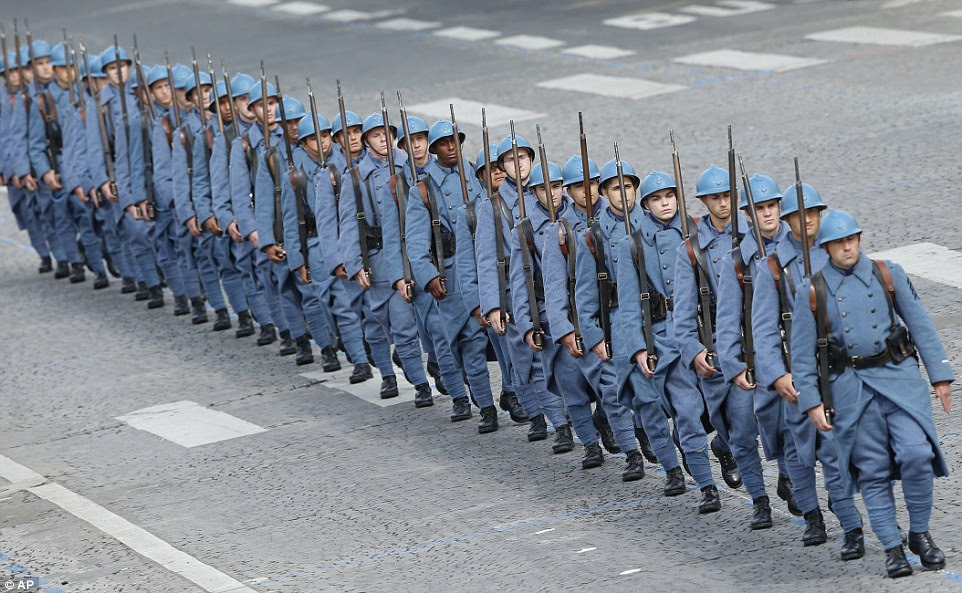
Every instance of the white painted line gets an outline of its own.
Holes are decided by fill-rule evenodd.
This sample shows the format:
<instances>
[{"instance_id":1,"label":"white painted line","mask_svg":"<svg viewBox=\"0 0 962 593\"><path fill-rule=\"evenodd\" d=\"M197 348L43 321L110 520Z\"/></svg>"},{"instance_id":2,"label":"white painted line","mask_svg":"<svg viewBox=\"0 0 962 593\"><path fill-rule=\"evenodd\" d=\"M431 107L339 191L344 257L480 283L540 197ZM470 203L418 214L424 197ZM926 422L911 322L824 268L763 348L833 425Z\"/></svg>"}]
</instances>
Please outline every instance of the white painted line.
<instances>
[{"instance_id":1,"label":"white painted line","mask_svg":"<svg viewBox=\"0 0 962 593\"><path fill-rule=\"evenodd\" d=\"M118 421L124 422L135 428L148 432L188 448L244 436L266 432L264 428L220 411L212 410L192 401L180 401L146 408L116 417Z\"/></svg>"},{"instance_id":2,"label":"white painted line","mask_svg":"<svg viewBox=\"0 0 962 593\"><path fill-rule=\"evenodd\" d=\"M467 41L477 41L491 39L502 35L500 32L492 30L460 26L456 26L435 31L433 35Z\"/></svg>"},{"instance_id":3,"label":"white painted line","mask_svg":"<svg viewBox=\"0 0 962 593\"><path fill-rule=\"evenodd\" d=\"M637 568L633 569L631 569L623 571L624 572L619 573L619 576L624 576L634 574L639 572L643 569Z\"/></svg>"},{"instance_id":4,"label":"white painted line","mask_svg":"<svg viewBox=\"0 0 962 593\"><path fill-rule=\"evenodd\" d=\"M344 9L326 13L322 18L332 21L345 23L360 20L366 20L374 17L372 13L364 12L351 9Z\"/></svg>"},{"instance_id":5,"label":"white painted line","mask_svg":"<svg viewBox=\"0 0 962 593\"><path fill-rule=\"evenodd\" d=\"M555 528L548 528L535 532L534 535L539 535L551 532L555 530Z\"/></svg>"},{"instance_id":6,"label":"white painted line","mask_svg":"<svg viewBox=\"0 0 962 593\"><path fill-rule=\"evenodd\" d=\"M962 18L962 10L951 10L953 11L948 11L941 13L944 16Z\"/></svg>"},{"instance_id":7,"label":"white painted line","mask_svg":"<svg viewBox=\"0 0 962 593\"><path fill-rule=\"evenodd\" d=\"M450 118L449 104L455 105L459 125L468 124L480 127L481 123L481 108L485 108L489 127L506 125L512 120L517 122L541 118L546 114L490 103L485 103L454 97L428 102L407 106L408 111L435 119Z\"/></svg>"},{"instance_id":8,"label":"white painted line","mask_svg":"<svg viewBox=\"0 0 962 593\"><path fill-rule=\"evenodd\" d=\"M829 60L799 57L781 54L748 52L731 49L718 50L688 55L674 59L673 62L695 65L731 68L741 70L782 72L827 63Z\"/></svg>"},{"instance_id":9,"label":"white painted line","mask_svg":"<svg viewBox=\"0 0 962 593\"><path fill-rule=\"evenodd\" d=\"M338 390L383 408L401 404L412 404L416 393L414 387L404 380L402 369L394 367L400 396L384 400L380 398L380 388L381 382L376 373L374 378L358 384L350 384L349 379L354 367L348 365L343 365L342 370L331 373L325 373L321 371L313 371L299 374L300 376L317 381L323 382L324 386L330 388ZM434 392L436 397L437 392L435 387Z\"/></svg>"},{"instance_id":10,"label":"white painted line","mask_svg":"<svg viewBox=\"0 0 962 593\"><path fill-rule=\"evenodd\" d=\"M620 77L592 74L579 74L537 83L539 87L562 90L574 91L610 97L637 99L683 90L687 87L679 85L659 83L642 79Z\"/></svg>"},{"instance_id":11,"label":"white painted line","mask_svg":"<svg viewBox=\"0 0 962 593\"><path fill-rule=\"evenodd\" d=\"M856 26L808 34L805 39L821 41L830 41L848 43L886 45L917 47L962 40L962 36L931 33L916 31Z\"/></svg>"},{"instance_id":12,"label":"white painted line","mask_svg":"<svg viewBox=\"0 0 962 593\"><path fill-rule=\"evenodd\" d=\"M962 252L952 250L940 245L926 242L922 242L871 254L871 258L891 260L901 265L908 274L962 289Z\"/></svg>"},{"instance_id":13,"label":"white painted line","mask_svg":"<svg viewBox=\"0 0 962 593\"><path fill-rule=\"evenodd\" d=\"M621 49L616 47L590 44L569 48L561 51L565 53L593 59L611 59L624 57L635 54L635 51Z\"/></svg>"},{"instance_id":14,"label":"white painted line","mask_svg":"<svg viewBox=\"0 0 962 593\"><path fill-rule=\"evenodd\" d=\"M405 18L397 18L381 22L376 25L379 28L398 31L419 31L439 27L442 23L435 21L428 21Z\"/></svg>"},{"instance_id":15,"label":"white painted line","mask_svg":"<svg viewBox=\"0 0 962 593\"><path fill-rule=\"evenodd\" d=\"M88 499L55 483L50 483L28 488L29 492L59 507L124 544L137 553L159 564L164 568L194 583L208 593L258 593L251 588L191 556L175 548L166 542ZM25 478L43 480L42 476L0 454L0 477L15 482Z\"/></svg>"},{"instance_id":16,"label":"white painted line","mask_svg":"<svg viewBox=\"0 0 962 593\"><path fill-rule=\"evenodd\" d=\"M274 6L271 10L299 16L308 16L329 11L329 7L324 5L311 2L297 1L293 1Z\"/></svg>"},{"instance_id":17,"label":"white painted line","mask_svg":"<svg viewBox=\"0 0 962 593\"><path fill-rule=\"evenodd\" d=\"M575 553L580 554L596 550L598 549L595 547L587 547L589 548L584 548L575 552Z\"/></svg>"},{"instance_id":18,"label":"white painted line","mask_svg":"<svg viewBox=\"0 0 962 593\"><path fill-rule=\"evenodd\" d=\"M617 27L642 30L649 30L686 24L697 20L695 16L657 12L644 13L613 18L604 20L603 24Z\"/></svg>"},{"instance_id":19,"label":"white painted line","mask_svg":"<svg viewBox=\"0 0 962 593\"><path fill-rule=\"evenodd\" d=\"M767 10L774 8L773 4L751 0L720 0L712 6L704 5L692 5L680 7L679 11L701 16L718 17L726 17L740 15Z\"/></svg>"},{"instance_id":20,"label":"white painted line","mask_svg":"<svg viewBox=\"0 0 962 593\"><path fill-rule=\"evenodd\" d=\"M898 8L910 5L933 0L892 0L882 5L882 8L885 9Z\"/></svg>"},{"instance_id":21,"label":"white painted line","mask_svg":"<svg viewBox=\"0 0 962 593\"><path fill-rule=\"evenodd\" d=\"M505 37L494 42L498 45L509 46L527 50L544 50L565 45L565 42L558 40L544 37L522 34L517 36Z\"/></svg>"},{"instance_id":22,"label":"white painted line","mask_svg":"<svg viewBox=\"0 0 962 593\"><path fill-rule=\"evenodd\" d=\"M277 3L281 0L228 0L229 3L240 6L257 8L262 7L269 6Z\"/></svg>"}]
</instances>

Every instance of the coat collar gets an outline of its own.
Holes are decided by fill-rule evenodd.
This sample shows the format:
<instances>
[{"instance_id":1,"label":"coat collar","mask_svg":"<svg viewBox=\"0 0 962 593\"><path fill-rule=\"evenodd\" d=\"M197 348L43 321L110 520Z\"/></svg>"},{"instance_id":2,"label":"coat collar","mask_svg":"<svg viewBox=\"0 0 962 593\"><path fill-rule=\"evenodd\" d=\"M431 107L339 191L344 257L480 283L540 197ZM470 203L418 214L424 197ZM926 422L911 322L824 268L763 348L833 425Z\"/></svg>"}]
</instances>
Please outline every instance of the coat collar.
<instances>
[{"instance_id":1,"label":"coat collar","mask_svg":"<svg viewBox=\"0 0 962 593\"><path fill-rule=\"evenodd\" d=\"M870 286L873 276L873 267L872 260L865 255L864 252L860 252L860 256L850 274L837 268L829 262L823 267L821 271L827 287L833 294L837 292L844 279L849 276L856 278L866 287Z\"/></svg>"},{"instance_id":2,"label":"coat collar","mask_svg":"<svg viewBox=\"0 0 962 593\"><path fill-rule=\"evenodd\" d=\"M701 217L698 227L698 236L699 248L706 249L713 240L727 236L731 238L731 222L722 230L716 229L712 223L709 214L706 214Z\"/></svg>"}]
</instances>

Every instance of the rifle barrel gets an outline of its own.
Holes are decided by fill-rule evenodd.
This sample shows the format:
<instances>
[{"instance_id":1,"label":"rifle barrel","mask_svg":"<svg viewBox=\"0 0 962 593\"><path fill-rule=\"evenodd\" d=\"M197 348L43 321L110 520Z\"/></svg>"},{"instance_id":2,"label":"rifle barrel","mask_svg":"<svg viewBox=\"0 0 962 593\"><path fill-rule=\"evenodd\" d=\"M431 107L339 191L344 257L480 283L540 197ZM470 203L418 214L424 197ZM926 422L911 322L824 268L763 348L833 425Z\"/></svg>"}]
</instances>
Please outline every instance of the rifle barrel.
<instances>
[{"instance_id":1,"label":"rifle barrel","mask_svg":"<svg viewBox=\"0 0 962 593\"><path fill-rule=\"evenodd\" d=\"M676 193L679 214L681 218L681 222L683 239L686 240L690 237L691 232L687 213L687 209L679 155L676 146L674 132L670 129L670 139L672 146L672 158L675 181L677 186Z\"/></svg>"},{"instance_id":2,"label":"rifle barrel","mask_svg":"<svg viewBox=\"0 0 962 593\"><path fill-rule=\"evenodd\" d=\"M811 263L809 243L809 237L807 227L807 211L804 204L803 191L800 176L798 159L797 155L794 160L796 183L796 193L798 208L800 231L800 235L802 246L804 273L806 278L811 277Z\"/></svg>"},{"instance_id":3,"label":"rifle barrel","mask_svg":"<svg viewBox=\"0 0 962 593\"><path fill-rule=\"evenodd\" d=\"M526 207L524 201L524 192L519 159L519 154L514 120L510 120L510 126L511 144L512 156L514 161L515 177L515 181L520 218L525 221L526 217Z\"/></svg>"},{"instance_id":4,"label":"rifle barrel","mask_svg":"<svg viewBox=\"0 0 962 593\"><path fill-rule=\"evenodd\" d=\"M627 193L625 188L624 179L623 166L620 157L618 142L614 142L614 147L616 170L620 188L620 193L626 236L631 236L632 232L628 206Z\"/></svg>"}]
</instances>

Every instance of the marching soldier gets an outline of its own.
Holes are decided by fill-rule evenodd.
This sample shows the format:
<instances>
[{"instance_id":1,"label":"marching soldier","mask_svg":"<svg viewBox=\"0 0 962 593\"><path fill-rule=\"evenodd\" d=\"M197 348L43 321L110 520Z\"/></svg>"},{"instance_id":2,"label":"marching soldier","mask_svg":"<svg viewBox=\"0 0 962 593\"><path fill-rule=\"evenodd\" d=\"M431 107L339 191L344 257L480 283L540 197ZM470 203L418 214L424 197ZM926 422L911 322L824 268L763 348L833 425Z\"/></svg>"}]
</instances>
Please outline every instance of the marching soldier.
<instances>
[{"instance_id":1,"label":"marching soldier","mask_svg":"<svg viewBox=\"0 0 962 593\"><path fill-rule=\"evenodd\" d=\"M924 362L928 377L945 412L952 412L950 384L955 378L946 353L925 308L901 266L889 261L871 261L861 250L861 231L851 214L833 209L826 214L818 230L817 244L828 253L829 262L807 279L800 279L797 290L808 298L795 299L791 344L793 377L797 386L798 406L821 433L834 432L841 473L856 479L874 531L886 552L886 572L892 579L910 575L913 569L906 559L896 519L892 479L900 479L910 522L908 545L926 569L935 570L945 567L945 557L930 535L929 524L933 502L933 477L948 475L948 467L939 446L939 438L932 416L929 386L920 374L919 357Z\"/></svg>"}]
</instances>

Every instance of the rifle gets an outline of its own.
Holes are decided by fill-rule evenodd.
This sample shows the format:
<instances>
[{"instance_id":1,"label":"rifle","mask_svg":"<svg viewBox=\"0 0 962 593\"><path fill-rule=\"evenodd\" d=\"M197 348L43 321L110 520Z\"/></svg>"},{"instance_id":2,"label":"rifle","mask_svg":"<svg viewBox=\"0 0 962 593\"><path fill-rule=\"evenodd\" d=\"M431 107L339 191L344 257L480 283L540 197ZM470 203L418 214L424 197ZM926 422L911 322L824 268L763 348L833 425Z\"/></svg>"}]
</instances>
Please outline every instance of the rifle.
<instances>
[{"instance_id":1,"label":"rifle","mask_svg":"<svg viewBox=\"0 0 962 593\"><path fill-rule=\"evenodd\" d=\"M93 93L94 104L97 114L97 121L102 143L105 168L107 174L109 187L112 193L116 196L118 192L113 157L113 152L111 142L107 131L105 119L104 106L100 105L100 90ZM88 76L92 77L88 53L82 37L79 40L79 45L84 63Z\"/></svg>"},{"instance_id":2,"label":"rifle","mask_svg":"<svg viewBox=\"0 0 962 593\"><path fill-rule=\"evenodd\" d=\"M327 159L321 140L321 132L320 131L315 98L309 76L306 80L308 91L309 101L311 112L312 122L314 126L315 134L315 140L318 146L318 155L321 167L324 168L328 168Z\"/></svg>"},{"instance_id":3,"label":"rifle","mask_svg":"<svg viewBox=\"0 0 962 593\"><path fill-rule=\"evenodd\" d=\"M803 191L799 172L798 157L794 157L794 161L796 181L796 194L798 205L798 210L800 217L800 235L802 246L804 273L805 278L810 278L812 273L809 249L809 240L807 226L807 213L804 204Z\"/></svg>"},{"instance_id":4,"label":"rifle","mask_svg":"<svg viewBox=\"0 0 962 593\"><path fill-rule=\"evenodd\" d=\"M222 71L222 75L225 85L231 117L232 128L234 133L234 138L240 137L240 131L238 118L239 116L235 110L233 93L232 92L231 85L223 58L221 58ZM230 145L232 138L227 141L228 149L228 156L230 153Z\"/></svg>"},{"instance_id":5,"label":"rifle","mask_svg":"<svg viewBox=\"0 0 962 593\"><path fill-rule=\"evenodd\" d=\"M750 262L745 263L740 247L740 241L735 243L738 215L736 210L733 214L733 248L731 254L735 271L742 293L742 319L741 328L743 341L744 361L746 365L745 379L750 385L755 385L755 363L752 321L753 291L753 279ZM765 247L759 226L753 195L740 154L739 160L750 218L754 229L761 262L765 257ZM735 155L731 138L731 126L729 126L729 167L730 195L735 197Z\"/></svg>"},{"instance_id":6,"label":"rifle","mask_svg":"<svg viewBox=\"0 0 962 593\"><path fill-rule=\"evenodd\" d=\"M85 93L81 78L78 74L75 78L77 102L78 109L81 117L86 126L86 109L87 105ZM69 50L73 65L73 71L78 71L77 64L77 54L71 38Z\"/></svg>"},{"instance_id":7,"label":"rifle","mask_svg":"<svg viewBox=\"0 0 962 593\"><path fill-rule=\"evenodd\" d=\"M397 205L399 213L400 239L402 263L402 272L404 283L404 293L408 300L412 299L414 290L413 275L407 250L406 229L406 201L407 197L405 191L397 191L397 184L403 177L394 173L393 145L390 141L390 131L387 112L382 90L381 98L382 106L382 117L384 124L385 135L388 141L388 150L390 167L392 174L390 183ZM418 186L416 166L410 140L410 134L406 111L401 100L400 91L397 91L406 150L411 169L413 186ZM320 139L318 135L318 146L321 151ZM313 110L313 95L311 95L312 106ZM317 126L315 121L315 131Z\"/></svg>"},{"instance_id":8,"label":"rifle","mask_svg":"<svg viewBox=\"0 0 962 593\"><path fill-rule=\"evenodd\" d=\"M599 293L599 321L603 334L603 344L606 355L610 360L612 353L612 338L610 318L610 306L612 301L610 292L614 286L606 267L607 263L604 254L605 238L599 224L594 218L594 206L591 202L589 173L590 169L588 157L586 136L584 130L582 113L579 111L579 124L580 146L583 174L584 178L583 182L588 200L587 204L589 209L585 237L586 245L596 262L596 277ZM570 295L569 299L574 303L574 297Z\"/></svg>"},{"instance_id":9,"label":"rifle","mask_svg":"<svg viewBox=\"0 0 962 593\"><path fill-rule=\"evenodd\" d=\"M519 155L514 120L510 120L511 149L514 162L515 174L515 183L518 201L520 220L515 230L518 234L522 261L522 270L524 275L529 307L533 328L532 341L537 348L541 349L543 345L543 331L540 318L540 311L537 298L532 260L533 240L533 230L527 217L524 199L524 191L520 168Z\"/></svg>"},{"instance_id":10,"label":"rifle","mask_svg":"<svg viewBox=\"0 0 962 593\"><path fill-rule=\"evenodd\" d=\"M356 216L359 238L359 245L362 261L362 270L369 281L372 277L372 272L367 241L367 226L360 186L360 177L358 169L354 164L348 136L348 127L340 79L336 79L338 106L341 119L342 146L346 157L347 167L350 172L357 212Z\"/></svg>"},{"instance_id":11,"label":"rifle","mask_svg":"<svg viewBox=\"0 0 962 593\"><path fill-rule=\"evenodd\" d=\"M75 75L75 70L71 65L71 57L69 47L69 42L66 30L66 28L62 28L63 44L66 65L68 73L68 86L69 100L71 105L75 105L74 81Z\"/></svg>"},{"instance_id":12,"label":"rifle","mask_svg":"<svg viewBox=\"0 0 962 593\"><path fill-rule=\"evenodd\" d=\"M120 59L119 46L116 33L114 36L114 54L116 62L118 81L118 88L120 100L125 142L125 152L124 157L128 164L128 172L130 168L129 163L129 157L130 135L128 113L126 99L126 82L123 76L122 64Z\"/></svg>"},{"instance_id":13,"label":"rifle","mask_svg":"<svg viewBox=\"0 0 962 593\"><path fill-rule=\"evenodd\" d=\"M33 47L33 40L26 18L24 21L30 65L33 76L37 109L44 122L44 126L46 142L45 152L57 183L62 185L62 178L59 160L63 146L61 129L58 122L57 105L49 91L41 87L41 82L38 75Z\"/></svg>"},{"instance_id":14,"label":"rifle","mask_svg":"<svg viewBox=\"0 0 962 593\"><path fill-rule=\"evenodd\" d=\"M630 238L630 250L638 276L639 288L639 295L642 308L643 334L647 349L647 367L653 373L657 366L658 357L655 348L651 302L651 292L647 274L647 264L644 253L644 243L641 228L634 234L631 228L630 215L628 208L627 193L625 189L623 167L620 157L617 141L614 147L617 176L620 187L620 193L626 236Z\"/></svg>"},{"instance_id":15,"label":"rifle","mask_svg":"<svg viewBox=\"0 0 962 593\"><path fill-rule=\"evenodd\" d=\"M146 203L144 215L147 220L153 220L156 215L156 203L153 185L153 176L152 147L150 135L150 127L156 116L151 98L147 79L142 66L136 35L133 35L134 57L134 62L141 92L137 95L140 102L141 112L140 124L144 158Z\"/></svg>"},{"instance_id":16,"label":"rifle","mask_svg":"<svg viewBox=\"0 0 962 593\"><path fill-rule=\"evenodd\" d=\"M672 146L672 157L675 179L677 187L676 194L679 213L681 217L682 233L683 238L698 286L699 301L697 306L696 319L700 341L706 350L706 364L718 370L717 357L714 346L713 333L713 325L710 306L711 294L707 266L703 270L699 260L705 258L697 242L697 237L693 240L691 236L690 222L688 216L680 160L677 150L673 130L670 130L670 139Z\"/></svg>"},{"instance_id":17,"label":"rifle","mask_svg":"<svg viewBox=\"0 0 962 593\"><path fill-rule=\"evenodd\" d=\"M202 131L204 135L205 162L209 162L212 146L212 132L207 124L208 114L206 107L202 102L203 98L199 68L196 57L195 47L191 46L192 62L192 67L195 86L193 90L193 103L198 112L201 123ZM198 220L198 225L202 222Z\"/></svg>"},{"instance_id":18,"label":"rifle","mask_svg":"<svg viewBox=\"0 0 962 593\"><path fill-rule=\"evenodd\" d=\"M467 182L464 170L464 162L463 158L461 136L455 115L453 104L449 104L453 131L456 145L456 155L459 178L465 209L465 219L472 237L475 236L477 224L476 213L473 202L470 198L467 186Z\"/></svg>"},{"instance_id":19,"label":"rifle","mask_svg":"<svg viewBox=\"0 0 962 593\"><path fill-rule=\"evenodd\" d=\"M7 41L5 29L1 20L0 23L0 47L2 47L3 59L5 62L8 58ZM9 71L13 64L6 64L3 73L8 93L13 90L10 80L10 76Z\"/></svg>"},{"instance_id":20,"label":"rifle","mask_svg":"<svg viewBox=\"0 0 962 593\"><path fill-rule=\"evenodd\" d=\"M309 253L307 239L311 235L304 207L307 201L307 185L308 181L305 172L294 164L292 145L283 101L284 97L280 89L279 77L275 75L275 85L277 89L280 115L288 166L288 177L294 192L295 205L297 220L300 249L310 279L310 267L308 261ZM278 230L283 234L282 222L282 214L275 201L275 241L278 236ZM316 226L313 235L316 235Z\"/></svg>"},{"instance_id":21,"label":"rifle","mask_svg":"<svg viewBox=\"0 0 962 593\"><path fill-rule=\"evenodd\" d=\"M138 98L141 103L141 112L145 115L149 113L151 123L156 117L156 112L152 101L150 98L148 81L142 66L137 40L137 36L133 34L133 44L135 71L140 82L140 87L143 92L138 94Z\"/></svg>"},{"instance_id":22,"label":"rifle","mask_svg":"<svg viewBox=\"0 0 962 593\"><path fill-rule=\"evenodd\" d=\"M210 53L207 54L208 64L208 73L212 82L212 91L216 117L217 120L219 133L223 136L225 132L225 128L222 114L220 108L220 99L217 95L216 80L214 73L211 55ZM229 85L229 83L225 83L225 85Z\"/></svg>"},{"instance_id":23,"label":"rifle","mask_svg":"<svg viewBox=\"0 0 962 593\"><path fill-rule=\"evenodd\" d=\"M274 223L275 243L283 252L283 235L282 222L278 220L282 212L281 201L281 183L277 148L270 145L270 131L268 121L268 112L269 106L266 75L263 60L259 63L261 67L262 113L262 122L265 152L265 161L273 183L274 213L275 219ZM283 106L281 102L281 110L283 114Z\"/></svg>"},{"instance_id":24,"label":"rifle","mask_svg":"<svg viewBox=\"0 0 962 593\"><path fill-rule=\"evenodd\" d=\"M567 296L569 311L569 320L572 324L577 349L584 354L585 350L578 314L577 303L575 296L576 286L576 250L575 235L566 217L559 220L558 235L561 252L567 263ZM593 222L593 206L591 202L589 171L586 140L584 135L582 115L579 111L579 124L581 128L582 167L585 179L583 184L587 201L589 227Z\"/></svg>"},{"instance_id":25,"label":"rifle","mask_svg":"<svg viewBox=\"0 0 962 593\"><path fill-rule=\"evenodd\" d=\"M502 221L501 217L504 209L500 196L493 191L493 185L491 169L492 165L490 158L490 143L485 108L482 106L482 138L484 150L486 185L487 195L492 207L492 213L495 230L497 277L499 296L499 315L502 329L506 327L509 322L507 294L507 285L508 263L504 247ZM507 223L511 225L511 218L509 214ZM504 335L505 331L501 331L499 335Z\"/></svg>"},{"instance_id":26,"label":"rifle","mask_svg":"<svg viewBox=\"0 0 962 593\"><path fill-rule=\"evenodd\" d=\"M539 159L542 167L544 189L548 198L549 220L553 223L557 221L557 215L552 192L549 171L549 167L545 149L543 142L540 125L536 125L536 132L538 140Z\"/></svg>"}]
</instances>

